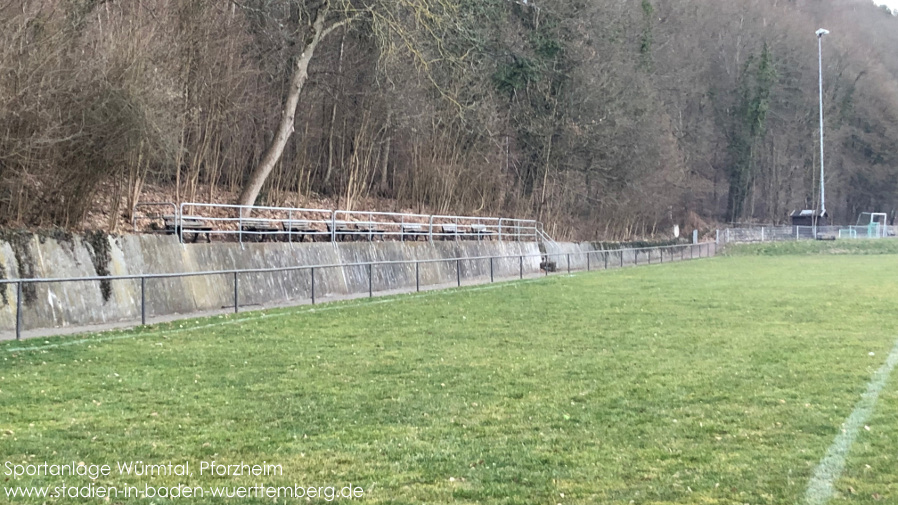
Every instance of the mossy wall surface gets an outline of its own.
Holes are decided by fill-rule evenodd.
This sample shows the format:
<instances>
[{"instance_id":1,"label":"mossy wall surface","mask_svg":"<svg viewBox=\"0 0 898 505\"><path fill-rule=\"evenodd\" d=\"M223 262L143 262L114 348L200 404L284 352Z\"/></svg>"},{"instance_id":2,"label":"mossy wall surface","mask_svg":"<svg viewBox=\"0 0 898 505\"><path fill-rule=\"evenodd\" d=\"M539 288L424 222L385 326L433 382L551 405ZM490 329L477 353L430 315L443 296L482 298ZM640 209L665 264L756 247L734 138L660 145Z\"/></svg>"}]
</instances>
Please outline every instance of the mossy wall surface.
<instances>
[{"instance_id":1,"label":"mossy wall surface","mask_svg":"<svg viewBox=\"0 0 898 505\"><path fill-rule=\"evenodd\" d=\"M494 261L495 276L502 277L517 275L520 267L518 256L524 255L524 274L532 274L539 270L539 250L534 242L426 242L278 243L237 243L180 244L175 236L133 235L116 237L98 234L60 237L16 233L14 237L0 236L0 272L4 278L59 278L193 272L315 265L414 260L434 260L463 257L510 256L515 258ZM136 320L140 319L140 280L112 280L108 281L26 284L24 291L24 327L30 329ZM233 306L233 275L205 275L166 279L151 279L146 282L147 316L187 314ZM248 307L286 303L310 298L311 282L309 270L273 273L240 274L238 291L241 307ZM368 289L368 273L365 265L315 270L315 291L318 298L365 293ZM373 267L373 289L380 292L415 287L415 264L392 264ZM455 262L420 263L420 279L423 285L455 282ZM15 328L16 285L0 285L0 331L9 331ZM462 280L489 277L489 262L484 260L461 261Z\"/></svg>"}]
</instances>

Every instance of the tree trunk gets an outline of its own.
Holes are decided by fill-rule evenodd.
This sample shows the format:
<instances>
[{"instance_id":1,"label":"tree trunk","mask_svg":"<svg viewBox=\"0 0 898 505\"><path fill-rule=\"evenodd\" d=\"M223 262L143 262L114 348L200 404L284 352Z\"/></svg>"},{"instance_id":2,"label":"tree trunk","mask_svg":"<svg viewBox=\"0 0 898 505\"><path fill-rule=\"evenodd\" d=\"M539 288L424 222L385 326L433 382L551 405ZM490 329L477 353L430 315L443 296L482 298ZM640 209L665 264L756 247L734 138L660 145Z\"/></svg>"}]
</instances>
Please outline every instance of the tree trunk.
<instances>
[{"instance_id":1,"label":"tree trunk","mask_svg":"<svg viewBox=\"0 0 898 505\"><path fill-rule=\"evenodd\" d=\"M271 144L265 153L261 162L253 171L238 199L240 205L250 206L254 205L262 187L273 169L280 159L286 144L294 130L294 120L300 95L308 76L308 66L320 41L335 29L352 21L352 17L336 22L325 29L324 24L329 11L326 7L318 10L312 29L311 37L307 40L299 57L296 61L280 123Z\"/></svg>"},{"instance_id":2,"label":"tree trunk","mask_svg":"<svg viewBox=\"0 0 898 505\"><path fill-rule=\"evenodd\" d=\"M346 33L344 32L340 47L337 75L337 84L334 98L334 102L332 106L330 123L329 127L328 144L328 164L323 183L323 186L326 190L330 185L334 164L334 129L338 107L338 103L342 102L342 95L343 91L342 84L343 61L344 55Z\"/></svg>"}]
</instances>

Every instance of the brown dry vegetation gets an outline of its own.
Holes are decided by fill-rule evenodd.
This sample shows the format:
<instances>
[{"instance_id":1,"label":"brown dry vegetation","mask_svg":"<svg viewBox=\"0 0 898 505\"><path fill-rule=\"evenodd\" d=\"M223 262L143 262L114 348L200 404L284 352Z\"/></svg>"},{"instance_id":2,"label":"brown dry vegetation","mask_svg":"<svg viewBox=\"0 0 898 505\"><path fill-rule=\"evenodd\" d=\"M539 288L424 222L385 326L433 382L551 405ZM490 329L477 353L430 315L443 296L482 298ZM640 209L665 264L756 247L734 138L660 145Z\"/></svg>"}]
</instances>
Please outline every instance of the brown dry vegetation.
<instances>
[{"instance_id":1,"label":"brown dry vegetation","mask_svg":"<svg viewBox=\"0 0 898 505\"><path fill-rule=\"evenodd\" d=\"M823 25L834 32L824 40L827 126L827 207L837 220L850 221L860 210L894 211L898 203L896 159L898 132L898 19L864 0L715 2L710 0L515 2L504 0L286 0L145 0L137 3L96 0L0 0L0 225L122 231L137 200L235 201L272 141L282 113L290 77L317 13L328 7L328 24L352 20L324 37L312 56L289 141L256 203L468 214L498 214L540 218L559 237L593 239L652 235L676 223L687 229L723 220L780 222L795 208L816 206L818 177L816 28Z\"/></svg>"}]
</instances>

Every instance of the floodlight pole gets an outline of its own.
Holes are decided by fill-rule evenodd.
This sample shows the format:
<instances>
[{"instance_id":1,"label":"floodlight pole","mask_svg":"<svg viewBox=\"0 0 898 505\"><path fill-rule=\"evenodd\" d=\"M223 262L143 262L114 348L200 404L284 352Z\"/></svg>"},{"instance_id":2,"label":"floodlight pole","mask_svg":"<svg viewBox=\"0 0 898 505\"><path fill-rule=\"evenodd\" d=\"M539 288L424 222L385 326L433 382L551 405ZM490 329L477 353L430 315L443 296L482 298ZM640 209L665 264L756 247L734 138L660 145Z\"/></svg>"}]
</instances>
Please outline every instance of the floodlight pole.
<instances>
[{"instance_id":1,"label":"floodlight pole","mask_svg":"<svg viewBox=\"0 0 898 505\"><path fill-rule=\"evenodd\" d=\"M819 105L820 139L820 199L820 210L818 219L824 216L825 212L825 196L824 173L824 127L823 104L823 86L822 63L822 40L823 36L831 33L827 30L822 28L815 31L818 39L819 87Z\"/></svg>"}]
</instances>

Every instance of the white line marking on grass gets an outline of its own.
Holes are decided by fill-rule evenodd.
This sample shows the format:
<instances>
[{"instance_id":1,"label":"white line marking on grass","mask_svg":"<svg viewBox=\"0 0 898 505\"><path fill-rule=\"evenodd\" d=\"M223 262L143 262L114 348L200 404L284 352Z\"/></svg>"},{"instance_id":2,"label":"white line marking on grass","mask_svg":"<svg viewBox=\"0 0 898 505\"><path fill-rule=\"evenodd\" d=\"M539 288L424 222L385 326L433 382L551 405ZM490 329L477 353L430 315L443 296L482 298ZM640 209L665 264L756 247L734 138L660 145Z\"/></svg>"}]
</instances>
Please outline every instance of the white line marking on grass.
<instances>
[{"instance_id":1,"label":"white line marking on grass","mask_svg":"<svg viewBox=\"0 0 898 505\"><path fill-rule=\"evenodd\" d=\"M887 382L892 371L898 363L898 340L884 363L873 376L861 398L857 403L853 411L843 424L839 433L816 468L809 482L805 495L805 504L810 505L824 505L832 498L834 491L834 486L844 469L846 457L857 435L872 414L880 393Z\"/></svg>"},{"instance_id":2,"label":"white line marking on grass","mask_svg":"<svg viewBox=\"0 0 898 505\"><path fill-rule=\"evenodd\" d=\"M184 328L175 328L151 332L133 333L104 337L84 338L76 340L38 346L7 348L7 352L14 352L37 351L83 344L130 339L141 337L151 337L189 332L222 326L309 313L315 313L389 303L426 296L442 296L475 291L483 291L515 286L519 284L540 281L543 277L476 286L435 290L394 295L389 298L374 300L367 298L360 299L354 303L349 302L318 307L310 307L272 314L263 313L258 315L234 319L229 319L208 324Z\"/></svg>"}]
</instances>

